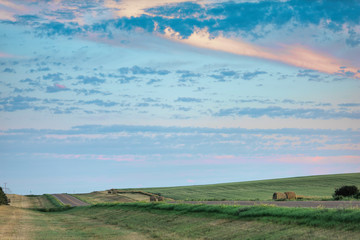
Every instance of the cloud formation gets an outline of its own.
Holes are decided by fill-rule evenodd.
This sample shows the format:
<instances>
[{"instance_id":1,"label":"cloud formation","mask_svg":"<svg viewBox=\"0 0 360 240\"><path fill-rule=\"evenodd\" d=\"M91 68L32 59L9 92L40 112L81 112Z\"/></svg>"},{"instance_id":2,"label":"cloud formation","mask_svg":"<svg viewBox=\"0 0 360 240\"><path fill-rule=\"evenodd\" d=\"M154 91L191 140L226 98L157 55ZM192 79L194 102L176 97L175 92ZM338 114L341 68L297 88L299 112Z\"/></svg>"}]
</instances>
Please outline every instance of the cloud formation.
<instances>
[{"instance_id":1,"label":"cloud formation","mask_svg":"<svg viewBox=\"0 0 360 240\"><path fill-rule=\"evenodd\" d=\"M326 110L318 108L294 108L294 109L278 107L272 106L274 107L258 108L236 108L222 109L215 114L215 116L249 116L255 118L264 116L268 116L272 118L289 118L312 119L330 119L335 118L333 119L341 118L360 119L360 112L346 111L342 111Z\"/></svg>"},{"instance_id":2,"label":"cloud formation","mask_svg":"<svg viewBox=\"0 0 360 240\"><path fill-rule=\"evenodd\" d=\"M204 29L198 29L191 34L188 38L184 38L177 32L168 27L165 31L164 37L182 43L198 47L236 54L244 56L255 57L271 60L273 60L291 65L302 68L314 70L330 74L334 74L345 75L341 68L342 66L346 65L345 61L340 60L322 53L312 50L300 45L291 45L279 47L276 49L267 48L246 42L240 39L233 39L222 36L212 37L206 28ZM356 68L349 66L348 71L353 77L360 78L360 74L358 73Z\"/></svg>"},{"instance_id":3,"label":"cloud formation","mask_svg":"<svg viewBox=\"0 0 360 240\"><path fill-rule=\"evenodd\" d=\"M104 83L105 81L105 79L99 78L95 76L88 76L80 75L76 78L81 81L78 82L84 84L97 85Z\"/></svg>"},{"instance_id":4,"label":"cloud formation","mask_svg":"<svg viewBox=\"0 0 360 240\"><path fill-rule=\"evenodd\" d=\"M46 92L49 93L54 93L63 91L67 91L69 90L66 86L59 84L54 84L53 86L49 86L46 88Z\"/></svg>"},{"instance_id":5,"label":"cloud formation","mask_svg":"<svg viewBox=\"0 0 360 240\"><path fill-rule=\"evenodd\" d=\"M7 51L0 53L0 159L6 160L1 169L5 173L0 176L12 181L35 179L53 185L41 178L57 161L59 169L48 178L65 188L70 184L59 184L64 178L72 180L71 186L83 183L98 183L98 174L114 175L98 189L108 188L108 184L131 183L163 184L164 177L172 180L167 184L181 184L187 180L221 181L236 180L246 175L251 179L282 177L285 171L288 175L311 174L319 169L326 173L358 169L360 152L359 135L360 104L359 90L360 3L356 1L327 0L317 1L292 0L284 1L226 1L204 0L198 1L166 0L34 1L18 1L0 0L0 22L1 44ZM159 181L154 181L153 172L160 172ZM76 181L80 174L87 179ZM75 170L68 170L71 164Z\"/></svg>"},{"instance_id":6,"label":"cloud formation","mask_svg":"<svg viewBox=\"0 0 360 240\"><path fill-rule=\"evenodd\" d=\"M170 71L166 70L157 70L153 68L149 67L140 67L136 65L130 68L126 67L119 68L118 71L122 74L126 74L131 73L135 75L146 75L151 74L166 75L170 73Z\"/></svg>"},{"instance_id":7,"label":"cloud formation","mask_svg":"<svg viewBox=\"0 0 360 240\"><path fill-rule=\"evenodd\" d=\"M300 41L290 44L279 37L285 34L276 35L276 39L271 39L272 45L255 44L256 40L265 39L280 28L292 37L297 37L293 28L306 32L315 28L319 31L326 31L333 35L334 39L341 33L347 39L340 39L342 43L354 48L359 44L360 34L359 30L360 20L356 13L360 10L360 4L355 1L345 3L341 1L326 1L306 3L296 0L287 1L225 2L201 1L196 3L184 0L177 0L135 1L121 1L105 0L102 6L88 2L78 3L59 2L51 3L45 6L46 10L40 11L42 4L34 4L30 6L13 4L7 1L2 2L11 19L34 26L38 31L40 35L52 36L61 35L73 37L79 34L83 36L103 36L103 42L110 41L119 30L141 32L145 31L193 46L220 51L285 63L297 67L314 70L330 74L338 74L346 76L359 78L358 70L360 66L355 62L335 56L339 51L329 54L313 45L318 41L317 36L312 36L315 40L310 44ZM135 73L152 74L148 69L142 72L143 69L133 69ZM23 14L27 11L32 11L40 16L31 16ZM94 17L91 21L85 11L90 11ZM340 71L340 66L347 66L348 70L344 72ZM37 18L47 19L40 24ZM328 52L335 50L330 45ZM252 13L251 17L243 12ZM167 72L158 72L158 74L167 74ZM105 12L102 18L100 12ZM11 16L14 10L16 15ZM22 18L27 18L25 23ZM311 11L311 16L307 13Z\"/></svg>"}]
</instances>

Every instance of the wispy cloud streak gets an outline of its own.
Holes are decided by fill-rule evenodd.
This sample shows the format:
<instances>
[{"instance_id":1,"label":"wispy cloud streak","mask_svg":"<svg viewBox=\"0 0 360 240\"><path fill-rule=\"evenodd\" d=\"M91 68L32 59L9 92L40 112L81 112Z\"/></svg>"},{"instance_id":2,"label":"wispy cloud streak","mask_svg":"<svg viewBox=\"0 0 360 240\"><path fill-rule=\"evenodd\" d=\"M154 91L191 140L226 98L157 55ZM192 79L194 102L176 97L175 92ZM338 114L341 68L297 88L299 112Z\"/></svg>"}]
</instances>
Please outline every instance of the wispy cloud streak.
<instances>
[{"instance_id":1,"label":"wispy cloud streak","mask_svg":"<svg viewBox=\"0 0 360 240\"><path fill-rule=\"evenodd\" d=\"M166 38L179 42L198 47L231 53L244 56L254 57L277 61L294 66L318 71L330 74L337 74L344 75L343 66L346 66L346 72L351 72L353 77L360 78L360 74L355 67L349 66L347 62L310 49L300 45L301 44L285 45L281 45L274 48L268 48L246 42L240 39L233 39L222 36L212 37L206 28L204 29L198 29L191 34L189 38L183 38L179 33L168 27L163 36Z\"/></svg>"}]
</instances>

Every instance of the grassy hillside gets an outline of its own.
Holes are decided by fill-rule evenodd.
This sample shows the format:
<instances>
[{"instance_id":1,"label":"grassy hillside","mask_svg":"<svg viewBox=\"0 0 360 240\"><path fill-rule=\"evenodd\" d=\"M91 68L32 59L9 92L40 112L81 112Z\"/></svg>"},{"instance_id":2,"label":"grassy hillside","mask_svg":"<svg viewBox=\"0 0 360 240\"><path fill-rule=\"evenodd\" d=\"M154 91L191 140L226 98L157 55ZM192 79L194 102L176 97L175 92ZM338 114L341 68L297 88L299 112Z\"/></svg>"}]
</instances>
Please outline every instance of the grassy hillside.
<instances>
[{"instance_id":1,"label":"grassy hillside","mask_svg":"<svg viewBox=\"0 0 360 240\"><path fill-rule=\"evenodd\" d=\"M360 187L360 173L353 173L351 174L321 175L315 176L299 177L278 179L254 181L229 183L208 185L173 187L147 188L139 189L147 192L156 193L160 193L164 196L178 200L270 200L274 192L294 191L299 195L308 196L317 199L322 199L331 198L335 188L345 185L355 185Z\"/></svg>"},{"instance_id":2,"label":"grassy hillside","mask_svg":"<svg viewBox=\"0 0 360 240\"><path fill-rule=\"evenodd\" d=\"M73 208L69 210L54 212L43 212L10 206L0 206L0 239L103 239L177 239L286 239L359 239L360 233L359 223L360 217L358 209L318 209L284 208L265 206L242 207L238 206L219 206L172 204L131 203L121 204L104 204Z\"/></svg>"},{"instance_id":3,"label":"grassy hillside","mask_svg":"<svg viewBox=\"0 0 360 240\"><path fill-rule=\"evenodd\" d=\"M105 204L74 208L67 211L51 213L44 213L41 217L37 215L32 223L37 230L32 235L33 239L57 239L60 235L62 239L359 239L360 231L358 223L359 219L359 210L335 210L317 209L281 208L265 206L248 207L220 206L203 206L172 204L127 203L123 204Z\"/></svg>"},{"instance_id":4,"label":"grassy hillside","mask_svg":"<svg viewBox=\"0 0 360 240\"><path fill-rule=\"evenodd\" d=\"M0 206L0 239L170 239L359 239L360 233L360 209L285 208L270 206L246 206L198 205L176 204L128 203L116 204L106 203L89 206L66 209L57 208L58 212L42 212L38 209L54 206L45 195L39 196L29 196L11 195L12 206ZM292 190L307 196L330 197L336 187L343 185L360 185L360 173L350 174L328 175L234 183L181 187L143 189L147 192L152 192L179 199L256 199L269 199L274 191L285 191ZM131 201L141 200L136 198L141 196L126 194L108 194L104 191L81 195L89 201L103 201L104 197L108 202L124 200Z\"/></svg>"}]
</instances>

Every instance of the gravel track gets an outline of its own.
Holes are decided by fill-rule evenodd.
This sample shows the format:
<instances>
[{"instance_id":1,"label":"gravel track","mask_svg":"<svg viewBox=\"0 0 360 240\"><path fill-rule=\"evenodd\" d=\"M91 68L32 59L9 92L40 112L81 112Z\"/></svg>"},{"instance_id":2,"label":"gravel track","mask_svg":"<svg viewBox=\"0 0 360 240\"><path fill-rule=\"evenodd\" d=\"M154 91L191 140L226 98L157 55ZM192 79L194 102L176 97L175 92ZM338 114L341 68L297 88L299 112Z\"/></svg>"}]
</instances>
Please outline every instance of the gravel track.
<instances>
[{"instance_id":1,"label":"gravel track","mask_svg":"<svg viewBox=\"0 0 360 240\"><path fill-rule=\"evenodd\" d=\"M73 206L85 206L89 205L89 204L82 201L74 197L67 194L51 194L55 197L63 203L63 204Z\"/></svg>"}]
</instances>

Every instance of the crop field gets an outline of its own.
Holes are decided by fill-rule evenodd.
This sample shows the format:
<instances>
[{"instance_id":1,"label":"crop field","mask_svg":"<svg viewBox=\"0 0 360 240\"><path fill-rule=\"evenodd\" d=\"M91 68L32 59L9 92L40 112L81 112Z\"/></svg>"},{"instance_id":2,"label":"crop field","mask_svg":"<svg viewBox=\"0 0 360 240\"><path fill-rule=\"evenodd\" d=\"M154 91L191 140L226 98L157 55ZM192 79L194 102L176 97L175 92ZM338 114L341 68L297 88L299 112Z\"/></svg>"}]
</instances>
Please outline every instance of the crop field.
<instances>
[{"instance_id":1,"label":"crop field","mask_svg":"<svg viewBox=\"0 0 360 240\"><path fill-rule=\"evenodd\" d=\"M10 195L11 206L0 206L0 239L130 239L236 239L360 239L360 208L339 209L315 208L302 208L276 207L272 205L240 206L175 204L165 203L150 203L141 200L145 195L133 193L109 194L105 191L73 195L95 205L67 208L58 204L51 195L32 196ZM145 191L172 195L184 200L188 195L187 190L191 190L198 197L211 198L212 194L222 194L231 198L231 194L239 193L235 198L239 198L252 189L256 192L253 196L261 197L260 191L266 189L271 195L273 191L293 190L305 195L316 197L330 197L334 187L345 184L359 185L359 174L332 175L259 181L199 186L145 189Z\"/></svg>"},{"instance_id":2,"label":"crop field","mask_svg":"<svg viewBox=\"0 0 360 240\"><path fill-rule=\"evenodd\" d=\"M271 200L273 193L278 192L293 191L307 199L320 200L325 200L331 198L335 188L341 187L343 185L355 185L360 186L360 173L354 173L350 174L323 175L277 179L255 181L243 182L228 183L208 185L174 187L145 188L140 190L153 193L160 193L164 196L177 200Z\"/></svg>"}]
</instances>

